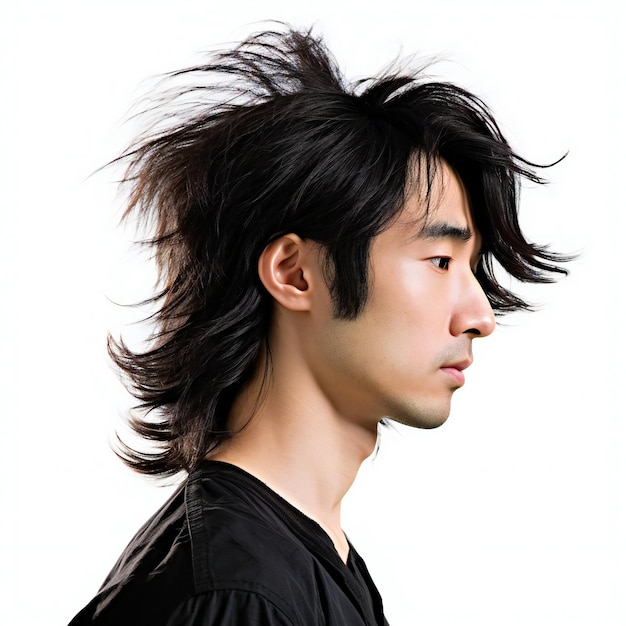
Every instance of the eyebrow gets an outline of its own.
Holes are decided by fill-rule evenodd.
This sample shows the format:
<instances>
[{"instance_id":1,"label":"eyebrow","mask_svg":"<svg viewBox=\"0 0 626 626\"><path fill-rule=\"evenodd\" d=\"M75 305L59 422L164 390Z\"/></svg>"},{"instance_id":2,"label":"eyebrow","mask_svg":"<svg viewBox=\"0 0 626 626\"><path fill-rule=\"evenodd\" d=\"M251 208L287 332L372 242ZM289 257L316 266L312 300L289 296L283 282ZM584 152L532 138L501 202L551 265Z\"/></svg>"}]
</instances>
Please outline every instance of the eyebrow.
<instances>
[{"instance_id":1,"label":"eyebrow","mask_svg":"<svg viewBox=\"0 0 626 626\"><path fill-rule=\"evenodd\" d=\"M464 243L469 241L473 237L473 232L467 227L463 227L444 222L433 222L435 223L425 224L420 230L417 237L421 239L436 240L450 238Z\"/></svg>"}]
</instances>

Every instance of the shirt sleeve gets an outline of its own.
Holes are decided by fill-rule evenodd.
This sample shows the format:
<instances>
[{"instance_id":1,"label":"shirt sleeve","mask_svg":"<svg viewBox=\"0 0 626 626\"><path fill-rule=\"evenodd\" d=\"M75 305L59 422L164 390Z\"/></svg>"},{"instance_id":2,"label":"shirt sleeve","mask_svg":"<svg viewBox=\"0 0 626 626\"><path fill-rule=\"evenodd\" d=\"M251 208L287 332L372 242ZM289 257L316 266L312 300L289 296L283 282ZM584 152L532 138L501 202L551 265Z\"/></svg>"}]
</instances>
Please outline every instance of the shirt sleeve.
<instances>
[{"instance_id":1,"label":"shirt sleeve","mask_svg":"<svg viewBox=\"0 0 626 626\"><path fill-rule=\"evenodd\" d=\"M165 623L165 626L240 626L244 624L257 624L265 626L299 626L300 622L293 619L276 603L259 593L246 590L232 590L215 590L194 596L186 600L178 606Z\"/></svg>"}]
</instances>

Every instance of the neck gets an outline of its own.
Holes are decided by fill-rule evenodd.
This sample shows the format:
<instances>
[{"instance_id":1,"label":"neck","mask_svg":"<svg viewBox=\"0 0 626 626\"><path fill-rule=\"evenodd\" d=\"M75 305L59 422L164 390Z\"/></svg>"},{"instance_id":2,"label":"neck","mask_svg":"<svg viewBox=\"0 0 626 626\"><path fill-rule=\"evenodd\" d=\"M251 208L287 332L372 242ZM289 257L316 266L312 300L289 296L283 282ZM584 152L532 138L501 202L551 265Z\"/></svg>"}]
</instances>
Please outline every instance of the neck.
<instances>
[{"instance_id":1,"label":"neck","mask_svg":"<svg viewBox=\"0 0 626 626\"><path fill-rule=\"evenodd\" d=\"M376 444L377 433L376 424L362 424L338 414L314 388L306 378L287 371L279 372L274 368L272 379L260 405L256 401L260 387L260 375L242 392L233 405L230 416L230 426L238 433L223 445L211 458L234 464L254 475L306 515L315 520L327 532L343 560L347 560L348 544L340 526L341 501L353 482L363 460L372 453ZM273 383L280 379L280 386Z\"/></svg>"}]
</instances>

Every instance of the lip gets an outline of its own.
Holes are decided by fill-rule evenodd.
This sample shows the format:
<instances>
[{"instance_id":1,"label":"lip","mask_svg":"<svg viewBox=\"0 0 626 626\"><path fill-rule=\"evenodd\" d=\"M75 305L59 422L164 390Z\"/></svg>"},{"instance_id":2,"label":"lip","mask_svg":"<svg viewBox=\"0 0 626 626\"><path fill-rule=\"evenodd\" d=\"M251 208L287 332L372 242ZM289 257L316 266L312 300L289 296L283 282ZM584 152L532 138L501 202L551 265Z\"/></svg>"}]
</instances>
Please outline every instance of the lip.
<instances>
[{"instance_id":1,"label":"lip","mask_svg":"<svg viewBox=\"0 0 626 626\"><path fill-rule=\"evenodd\" d=\"M463 361L456 363L444 366L440 368L443 372L453 378L459 386L463 385L465 381L465 377L463 371L464 370L471 365L471 360L468 359Z\"/></svg>"}]
</instances>

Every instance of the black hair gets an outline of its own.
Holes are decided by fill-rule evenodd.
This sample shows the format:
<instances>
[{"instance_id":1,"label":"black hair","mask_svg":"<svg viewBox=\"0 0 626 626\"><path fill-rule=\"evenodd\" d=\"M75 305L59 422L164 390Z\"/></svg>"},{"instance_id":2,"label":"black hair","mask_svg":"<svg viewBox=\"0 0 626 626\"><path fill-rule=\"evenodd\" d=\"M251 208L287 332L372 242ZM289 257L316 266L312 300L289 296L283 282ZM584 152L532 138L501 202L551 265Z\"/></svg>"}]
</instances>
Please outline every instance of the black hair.
<instances>
[{"instance_id":1,"label":"black hair","mask_svg":"<svg viewBox=\"0 0 626 626\"><path fill-rule=\"evenodd\" d=\"M190 469L232 434L226 425L230 406L266 352L272 300L256 274L258 258L270 241L290 232L319 243L325 252L325 271L336 317L353 320L360 314L368 295L368 257L372 239L386 228L402 210L411 175L410 163L422 163L417 176L429 182L442 158L457 172L469 195L476 225L483 239L483 255L476 275L496 313L529 308L527 303L496 280L496 265L521 282L551 282L553 275L567 272L557 264L569 259L525 240L517 219L520 179L542 183L534 165L513 152L485 104L476 96L453 84L429 81L419 72L402 71L348 84L322 40L309 31L287 29L256 34L230 50L212 55L207 63L170 74L170 79L201 79L169 92L168 98L183 105L173 113L166 105L161 123L139 139L120 158L128 165L122 182L131 187L126 215L135 214L146 224L159 271L159 288L150 302L158 307L152 318L157 327L145 351L136 351L109 336L109 352L140 404L129 420L133 431L156 444L152 452L140 452L121 442L118 453L128 465L143 473L164 476Z\"/></svg>"}]
</instances>

